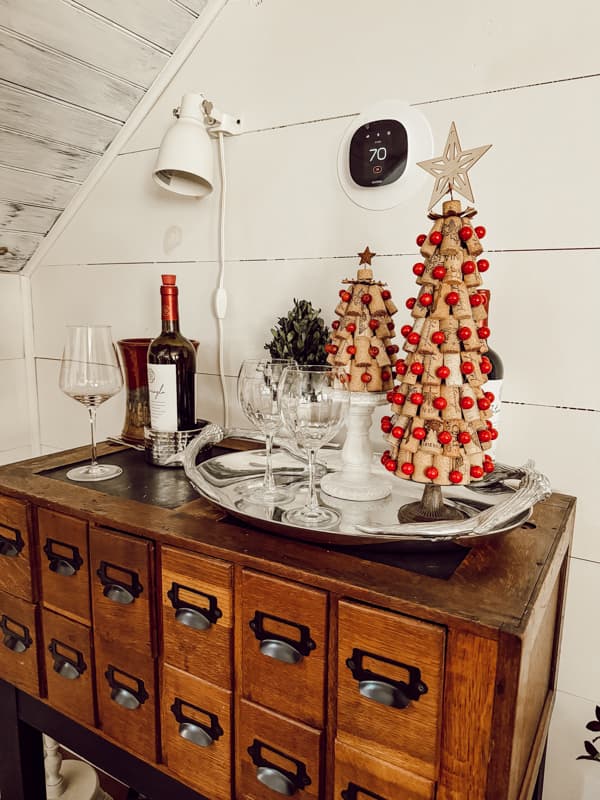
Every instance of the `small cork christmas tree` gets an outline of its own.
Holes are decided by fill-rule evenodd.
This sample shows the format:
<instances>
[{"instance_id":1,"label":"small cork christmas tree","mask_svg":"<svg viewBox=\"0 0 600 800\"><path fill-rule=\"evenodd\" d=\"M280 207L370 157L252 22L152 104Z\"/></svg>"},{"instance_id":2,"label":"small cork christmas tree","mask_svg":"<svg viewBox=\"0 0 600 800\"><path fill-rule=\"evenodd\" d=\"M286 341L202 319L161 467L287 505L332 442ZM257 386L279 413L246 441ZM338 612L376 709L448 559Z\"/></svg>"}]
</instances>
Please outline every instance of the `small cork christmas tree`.
<instances>
[{"instance_id":1,"label":"small cork christmas tree","mask_svg":"<svg viewBox=\"0 0 600 800\"><path fill-rule=\"evenodd\" d=\"M400 347L391 341L395 336L395 329L392 317L398 310L385 283L374 280L370 262L375 255L367 248L359 254L360 260L356 278L341 281L347 286L339 291L340 299L335 311L338 318L332 324L332 336L326 347L328 364L344 368L349 377L350 392L386 392L393 388L394 365Z\"/></svg>"},{"instance_id":2,"label":"small cork christmas tree","mask_svg":"<svg viewBox=\"0 0 600 800\"><path fill-rule=\"evenodd\" d=\"M486 313L480 287L489 262L480 257L483 251L481 240L486 234L483 226L473 226L472 219L477 212L472 207L462 211L460 200L451 199L443 202L441 215L430 211L445 194L454 191L474 202L467 172L490 146L461 151L455 126L453 122L443 157L418 164L437 178L429 209L432 226L427 235L421 233L417 240L423 260L412 266L420 291L405 304L411 310L412 322L401 328L406 356L396 362L397 385L388 393L392 413L382 418L382 429L386 436L388 448L382 458L383 465L400 478L432 486L463 485L479 480L495 468L487 451L497 434L489 422L492 394L485 391L485 380L492 366L485 355L490 332L485 323ZM410 504L399 516L402 521L457 516L442 505L441 490L425 492L421 504Z\"/></svg>"}]
</instances>

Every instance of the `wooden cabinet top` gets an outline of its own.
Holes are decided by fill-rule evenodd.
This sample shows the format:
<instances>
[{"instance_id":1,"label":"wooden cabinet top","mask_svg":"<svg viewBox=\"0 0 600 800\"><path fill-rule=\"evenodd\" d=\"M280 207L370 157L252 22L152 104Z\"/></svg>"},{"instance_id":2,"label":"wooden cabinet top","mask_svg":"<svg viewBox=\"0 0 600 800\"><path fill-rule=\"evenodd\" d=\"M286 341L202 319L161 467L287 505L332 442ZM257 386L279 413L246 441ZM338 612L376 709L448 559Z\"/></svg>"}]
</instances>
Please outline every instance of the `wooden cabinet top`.
<instances>
[{"instance_id":1,"label":"wooden cabinet top","mask_svg":"<svg viewBox=\"0 0 600 800\"><path fill-rule=\"evenodd\" d=\"M522 527L471 548L449 577L440 578L354 555L348 548L343 552L269 534L238 522L193 493L189 493L179 502L176 494L163 491L173 470L145 465L142 453L127 451L127 458L151 475L151 487L146 480L143 491L136 487L133 472L125 469L125 488L119 494L102 482L91 487L59 479L59 469L90 457L87 446L0 467L0 494L31 502L37 506L72 515L77 518L167 544L264 571L366 602L437 622L472 630L493 640L506 633L517 635L524 629L547 575L558 570L571 541L576 498L556 493L535 508L531 521L536 527ZM101 444L98 453L125 453L111 445Z\"/></svg>"}]
</instances>

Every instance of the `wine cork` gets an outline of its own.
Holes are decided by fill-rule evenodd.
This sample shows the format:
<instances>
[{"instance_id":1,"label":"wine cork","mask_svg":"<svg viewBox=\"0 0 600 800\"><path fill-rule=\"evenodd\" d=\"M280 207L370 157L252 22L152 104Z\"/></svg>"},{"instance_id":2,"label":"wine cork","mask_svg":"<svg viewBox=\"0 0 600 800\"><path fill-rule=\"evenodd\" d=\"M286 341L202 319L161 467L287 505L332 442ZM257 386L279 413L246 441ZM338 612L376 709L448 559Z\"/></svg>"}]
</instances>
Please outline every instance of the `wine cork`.
<instances>
[{"instance_id":1,"label":"wine cork","mask_svg":"<svg viewBox=\"0 0 600 800\"><path fill-rule=\"evenodd\" d=\"M440 255L453 254L460 255L462 250L461 241L458 233L462 224L460 218L456 216L451 216L443 220L442 231L443 238L440 247Z\"/></svg>"},{"instance_id":2,"label":"wine cork","mask_svg":"<svg viewBox=\"0 0 600 800\"><path fill-rule=\"evenodd\" d=\"M398 309L398 308L394 302L391 298L389 298L384 301L385 305L388 315L392 316L393 315L397 313Z\"/></svg>"},{"instance_id":3,"label":"wine cork","mask_svg":"<svg viewBox=\"0 0 600 800\"><path fill-rule=\"evenodd\" d=\"M483 467L483 451L479 450L469 455L470 465L475 466ZM481 478L476 479L471 476L471 480L480 480ZM483 475L480 477L484 477Z\"/></svg>"},{"instance_id":4,"label":"wine cork","mask_svg":"<svg viewBox=\"0 0 600 800\"><path fill-rule=\"evenodd\" d=\"M403 384L406 390L406 399L403 406L403 413L407 415L412 418L418 415L420 407L416 404L411 401L411 396L415 391L419 392L420 388L419 386L413 387L407 384Z\"/></svg>"},{"instance_id":5,"label":"wine cork","mask_svg":"<svg viewBox=\"0 0 600 800\"><path fill-rule=\"evenodd\" d=\"M433 455L443 453L443 448L437 439L438 435L443 429L443 422L439 419L424 420L424 426L427 433L425 438L421 443L421 449Z\"/></svg>"},{"instance_id":6,"label":"wine cork","mask_svg":"<svg viewBox=\"0 0 600 800\"><path fill-rule=\"evenodd\" d=\"M437 232L441 233L444 220L441 218L435 220L433 225L430 230L427 238L420 249L421 255L425 258L431 257L437 249L438 246L433 244L430 240L430 237L433 232Z\"/></svg>"},{"instance_id":7,"label":"wine cork","mask_svg":"<svg viewBox=\"0 0 600 800\"><path fill-rule=\"evenodd\" d=\"M434 296L434 301L431 307L431 318L443 320L450 318L452 314L451 309L445 298L450 289L446 287L446 284L442 284L440 288L436 289Z\"/></svg>"},{"instance_id":8,"label":"wine cork","mask_svg":"<svg viewBox=\"0 0 600 800\"><path fill-rule=\"evenodd\" d=\"M468 328L471 332L470 338L463 340L463 347L466 352L479 352L481 349L481 341L477 333L477 329L475 323L470 320L461 320L461 328Z\"/></svg>"},{"instance_id":9,"label":"wine cork","mask_svg":"<svg viewBox=\"0 0 600 800\"><path fill-rule=\"evenodd\" d=\"M461 473L463 477L460 485L468 485L470 482L470 459L466 454L462 453L452 459L452 469Z\"/></svg>"},{"instance_id":10,"label":"wine cork","mask_svg":"<svg viewBox=\"0 0 600 800\"><path fill-rule=\"evenodd\" d=\"M368 336L359 335L354 337L354 343L356 347L356 353L354 357L355 363L359 366L368 366L371 362L371 356L369 351L371 340Z\"/></svg>"},{"instance_id":11,"label":"wine cork","mask_svg":"<svg viewBox=\"0 0 600 800\"><path fill-rule=\"evenodd\" d=\"M366 288L364 285L354 284L352 292L352 296L347 308L346 313L349 316L358 317L363 316L365 311L364 304L361 300L362 295L366 293Z\"/></svg>"},{"instance_id":12,"label":"wine cork","mask_svg":"<svg viewBox=\"0 0 600 800\"><path fill-rule=\"evenodd\" d=\"M459 388L460 395L460 399L469 398L473 400L473 406L470 408L462 408L462 416L466 422L474 422L480 420L480 411L477 405L475 391L468 383ZM458 416L460 417L460 411Z\"/></svg>"},{"instance_id":13,"label":"wine cork","mask_svg":"<svg viewBox=\"0 0 600 800\"><path fill-rule=\"evenodd\" d=\"M470 440L462 445L466 453L471 457L475 454L482 454L481 448L477 434L477 431L473 425L461 419L460 424L460 432L465 432L469 434Z\"/></svg>"},{"instance_id":14,"label":"wine cork","mask_svg":"<svg viewBox=\"0 0 600 800\"><path fill-rule=\"evenodd\" d=\"M348 339L344 339L340 341L340 346L338 347L338 351L335 355L334 363L338 366L345 366L350 362L351 358L351 354L349 353L347 348L351 345L352 341L351 337Z\"/></svg>"},{"instance_id":15,"label":"wine cork","mask_svg":"<svg viewBox=\"0 0 600 800\"><path fill-rule=\"evenodd\" d=\"M477 235L469 219L464 219L463 222L464 226L470 227L472 231L472 235L466 242L466 248L468 252L471 257L475 258L483 252L483 248Z\"/></svg>"},{"instance_id":16,"label":"wine cork","mask_svg":"<svg viewBox=\"0 0 600 800\"><path fill-rule=\"evenodd\" d=\"M385 303L381 295L381 288L375 284L369 287L369 293L371 296L371 301L368 305L370 313L374 317L382 317L389 316Z\"/></svg>"},{"instance_id":17,"label":"wine cork","mask_svg":"<svg viewBox=\"0 0 600 800\"><path fill-rule=\"evenodd\" d=\"M440 411L433 404L436 399L440 396L440 387L436 385L431 385L427 384L421 386L421 390L424 399L419 413L423 419L438 419L440 416Z\"/></svg>"},{"instance_id":18,"label":"wine cork","mask_svg":"<svg viewBox=\"0 0 600 800\"><path fill-rule=\"evenodd\" d=\"M343 317L346 315L346 311L348 306L348 303L341 300L338 304L335 309L335 314L341 317Z\"/></svg>"},{"instance_id":19,"label":"wine cork","mask_svg":"<svg viewBox=\"0 0 600 800\"><path fill-rule=\"evenodd\" d=\"M424 318L418 318L414 320L412 328L412 332L421 335L425 321ZM414 352L418 349L418 344L411 344L406 339L403 348L407 353Z\"/></svg>"},{"instance_id":20,"label":"wine cork","mask_svg":"<svg viewBox=\"0 0 600 800\"><path fill-rule=\"evenodd\" d=\"M438 347L432 340L432 334L440 330L440 321L430 317L425 320L421 333L421 339L418 348L418 352L422 354L432 354L438 351Z\"/></svg>"},{"instance_id":21,"label":"wine cork","mask_svg":"<svg viewBox=\"0 0 600 800\"><path fill-rule=\"evenodd\" d=\"M402 428L405 432L410 422L410 418L406 415L401 412L392 414L392 428L397 427Z\"/></svg>"},{"instance_id":22,"label":"wine cork","mask_svg":"<svg viewBox=\"0 0 600 800\"><path fill-rule=\"evenodd\" d=\"M378 351L375 356L377 364L381 367L389 365L392 363L390 356L387 352L385 342L376 336L373 336L370 341L370 347L374 353L375 348Z\"/></svg>"},{"instance_id":23,"label":"wine cork","mask_svg":"<svg viewBox=\"0 0 600 800\"><path fill-rule=\"evenodd\" d=\"M359 366L355 361L351 361L349 390L352 392L366 392L367 388L366 383L362 380L362 376L366 370L364 366Z\"/></svg>"},{"instance_id":24,"label":"wine cork","mask_svg":"<svg viewBox=\"0 0 600 800\"><path fill-rule=\"evenodd\" d=\"M408 420L408 414L405 408L406 401L403 404L399 405L395 403L392 404L392 412L398 416L398 418L402 417L406 417ZM405 383L401 383L399 389L399 393L403 395L406 399L408 397L408 393L411 391L411 387ZM407 426L398 422L400 426L404 428Z\"/></svg>"},{"instance_id":25,"label":"wine cork","mask_svg":"<svg viewBox=\"0 0 600 800\"><path fill-rule=\"evenodd\" d=\"M333 366L336 365L336 356L333 354L329 354L326 359L327 363Z\"/></svg>"},{"instance_id":26,"label":"wine cork","mask_svg":"<svg viewBox=\"0 0 600 800\"><path fill-rule=\"evenodd\" d=\"M405 360L405 363L407 367L406 373L402 377L403 382L413 387L419 382L419 376L413 373L410 368L413 363L421 363L421 356L416 353L409 354Z\"/></svg>"},{"instance_id":27,"label":"wine cork","mask_svg":"<svg viewBox=\"0 0 600 800\"><path fill-rule=\"evenodd\" d=\"M369 320L366 318L366 326L372 335L376 335L380 338L390 337L394 335L394 323L390 316L387 315L376 319L379 323L378 327L373 332L369 327Z\"/></svg>"},{"instance_id":28,"label":"wine cork","mask_svg":"<svg viewBox=\"0 0 600 800\"><path fill-rule=\"evenodd\" d=\"M482 320L487 319L487 311L484 304L482 303L479 305L471 306L472 314L473 319L477 322L481 322ZM478 293L476 289L470 289L469 292L469 298L473 295Z\"/></svg>"},{"instance_id":29,"label":"wine cork","mask_svg":"<svg viewBox=\"0 0 600 800\"><path fill-rule=\"evenodd\" d=\"M440 258L437 254L425 260L425 269L423 275L416 278L416 283L420 285L431 283L436 284L437 280L433 276L433 269L440 262Z\"/></svg>"},{"instance_id":30,"label":"wine cork","mask_svg":"<svg viewBox=\"0 0 600 800\"><path fill-rule=\"evenodd\" d=\"M445 200L442 205L442 214L445 218L451 215L458 215L462 212L461 201L457 199L453 199L449 200Z\"/></svg>"},{"instance_id":31,"label":"wine cork","mask_svg":"<svg viewBox=\"0 0 600 800\"><path fill-rule=\"evenodd\" d=\"M373 280L373 273L372 269L368 268L359 268L357 272L357 281L362 282L369 282Z\"/></svg>"},{"instance_id":32,"label":"wine cork","mask_svg":"<svg viewBox=\"0 0 600 800\"><path fill-rule=\"evenodd\" d=\"M471 352L463 352L460 354L461 358L461 363L470 362L473 366L473 371L466 375L467 381L472 387L479 386L485 382L485 376L481 373L480 366L480 360L479 356Z\"/></svg>"},{"instance_id":33,"label":"wine cork","mask_svg":"<svg viewBox=\"0 0 600 800\"><path fill-rule=\"evenodd\" d=\"M381 392L384 388L381 374L381 370L376 363L371 363L366 367L366 371L372 380L366 383L366 389L370 392ZM391 385L393 385L392 381Z\"/></svg>"},{"instance_id":34,"label":"wine cork","mask_svg":"<svg viewBox=\"0 0 600 800\"><path fill-rule=\"evenodd\" d=\"M413 436L413 431L420 426L416 423L418 418L414 418L411 422L407 431L406 429L401 445L401 449L412 454L416 453L419 448L420 443L418 439Z\"/></svg>"},{"instance_id":35,"label":"wine cork","mask_svg":"<svg viewBox=\"0 0 600 800\"><path fill-rule=\"evenodd\" d=\"M452 316L457 319L472 319L472 313L467 289L462 281L449 284L449 291L456 292L459 298L458 303L452 306Z\"/></svg>"},{"instance_id":36,"label":"wine cork","mask_svg":"<svg viewBox=\"0 0 600 800\"><path fill-rule=\"evenodd\" d=\"M450 485L449 474L452 468L452 460L446 456L435 454L433 461L433 465L438 471L438 475L433 482L438 485Z\"/></svg>"},{"instance_id":37,"label":"wine cork","mask_svg":"<svg viewBox=\"0 0 600 800\"><path fill-rule=\"evenodd\" d=\"M399 448L397 460L398 464L398 468L395 474L398 477L406 480L410 480L410 476L403 473L401 469L403 463L411 463L412 465L413 454L406 450L404 446L402 446Z\"/></svg>"},{"instance_id":38,"label":"wine cork","mask_svg":"<svg viewBox=\"0 0 600 800\"><path fill-rule=\"evenodd\" d=\"M450 386L446 384L442 384L441 389L441 395L446 401L447 405L442 411L442 420L455 420L461 418L460 395L460 391L462 387Z\"/></svg>"},{"instance_id":39,"label":"wine cork","mask_svg":"<svg viewBox=\"0 0 600 800\"><path fill-rule=\"evenodd\" d=\"M443 357L443 363L450 371L450 373L446 379L446 384L452 386L460 386L463 382L463 378L460 367L461 367L461 353L445 353Z\"/></svg>"},{"instance_id":40,"label":"wine cork","mask_svg":"<svg viewBox=\"0 0 600 800\"><path fill-rule=\"evenodd\" d=\"M445 431L451 434L452 438L448 444L444 444L443 449L443 454L450 458L455 458L461 454L461 446L458 440L458 435L460 431L460 420L454 419L445 423L444 428Z\"/></svg>"},{"instance_id":41,"label":"wine cork","mask_svg":"<svg viewBox=\"0 0 600 800\"><path fill-rule=\"evenodd\" d=\"M441 320L440 325L440 330L445 334L445 341L440 346L440 351L445 354L448 353L460 353L460 342L457 335L459 324L458 320L451 318Z\"/></svg>"},{"instance_id":42,"label":"wine cork","mask_svg":"<svg viewBox=\"0 0 600 800\"><path fill-rule=\"evenodd\" d=\"M446 269L446 273L443 280L446 282L461 281L463 278L462 274L463 252L462 250L458 252L445 253L443 257L443 265Z\"/></svg>"},{"instance_id":43,"label":"wine cork","mask_svg":"<svg viewBox=\"0 0 600 800\"><path fill-rule=\"evenodd\" d=\"M434 455L431 453L427 453L421 449L415 453L413 460L414 472L412 476L412 480L422 483L432 483L431 479L425 475L425 470L429 467L433 465Z\"/></svg>"},{"instance_id":44,"label":"wine cork","mask_svg":"<svg viewBox=\"0 0 600 800\"><path fill-rule=\"evenodd\" d=\"M434 352L424 356L424 372L422 378L423 382L433 385L437 385L441 384L441 380L437 374L437 369L443 365L443 355L436 347Z\"/></svg>"}]
</instances>

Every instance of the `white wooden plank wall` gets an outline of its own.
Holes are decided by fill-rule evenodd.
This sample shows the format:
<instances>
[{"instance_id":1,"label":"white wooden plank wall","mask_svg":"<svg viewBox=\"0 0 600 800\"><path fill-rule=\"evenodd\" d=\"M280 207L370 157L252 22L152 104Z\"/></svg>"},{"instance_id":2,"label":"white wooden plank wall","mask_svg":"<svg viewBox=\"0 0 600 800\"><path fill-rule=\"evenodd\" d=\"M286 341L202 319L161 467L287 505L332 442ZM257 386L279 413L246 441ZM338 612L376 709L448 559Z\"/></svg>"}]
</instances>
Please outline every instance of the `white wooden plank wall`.
<instances>
[{"instance_id":1,"label":"white wooden plank wall","mask_svg":"<svg viewBox=\"0 0 600 800\"><path fill-rule=\"evenodd\" d=\"M21 278L13 275L0 275L0 294L0 463L7 463L31 456L29 416L24 354L22 305L21 296Z\"/></svg>"},{"instance_id":2,"label":"white wooden plank wall","mask_svg":"<svg viewBox=\"0 0 600 800\"><path fill-rule=\"evenodd\" d=\"M183 91L201 90L222 109L243 115L247 134L226 141L229 189L226 243L229 310L226 325L225 363L233 422L241 422L235 403L235 376L240 359L260 352L270 327L297 296L312 299L330 320L341 278L356 271L356 253L367 244L378 253L373 266L400 301L414 292L415 235L427 228L426 212L431 186L426 180L409 203L386 212L368 212L353 205L339 188L336 171L337 148L351 117L376 100L394 97L419 105L433 127L437 154L442 150L450 122L455 119L464 148L493 142L493 147L471 172L480 221L489 230L485 243L492 266L485 279L493 293L492 344L503 355L507 374L499 457L515 464L533 456L557 489L579 496L558 700L552 730L544 800L597 800L600 780L599 765L574 759L583 752L586 725L600 700L600 641L594 616L600 573L596 456L600 442L600 400L593 301L600 289L599 244L596 208L597 167L589 157L596 147L600 84L596 44L600 7L583 0L573 0L566 15L542 13L536 4L464 1L459 13L432 16L431 6L381 0L375 5L340 1L230 0L201 43L97 185L32 278L43 446L53 449L88 441L84 420L73 427L74 409L55 388L65 322L111 322L116 337L153 335L159 327L158 286L162 270L178 273L183 326L188 335L199 339L199 415L220 421L221 413L211 298L216 282L218 196L193 202L161 192L149 178L156 150ZM98 415L105 431L118 432L121 422L117 400ZM122 15L135 15L137 2L119 5ZM436 41L435 26L443 30L443 44ZM98 15L106 3L92 4Z\"/></svg>"}]
</instances>

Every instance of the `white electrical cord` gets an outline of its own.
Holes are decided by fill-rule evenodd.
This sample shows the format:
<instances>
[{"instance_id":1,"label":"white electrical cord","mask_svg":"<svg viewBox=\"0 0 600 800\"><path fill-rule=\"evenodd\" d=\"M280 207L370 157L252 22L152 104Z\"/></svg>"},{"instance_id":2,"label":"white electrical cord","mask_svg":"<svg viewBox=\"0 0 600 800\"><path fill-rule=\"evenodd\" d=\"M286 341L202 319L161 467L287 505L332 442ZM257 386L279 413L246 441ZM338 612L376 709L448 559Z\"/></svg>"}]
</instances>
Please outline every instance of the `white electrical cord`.
<instances>
[{"instance_id":1,"label":"white electrical cord","mask_svg":"<svg viewBox=\"0 0 600 800\"><path fill-rule=\"evenodd\" d=\"M229 428L229 410L227 400L226 386L224 370L224 328L223 321L226 315L227 305L227 295L224 287L225 269L225 220L226 198L226 178L224 148L224 133L219 131L217 135L219 147L219 157L221 184L220 207L219 236L219 272L218 285L214 297L214 308L217 319L218 337L218 355L219 373L223 404L223 413L224 427Z\"/></svg>"}]
</instances>

